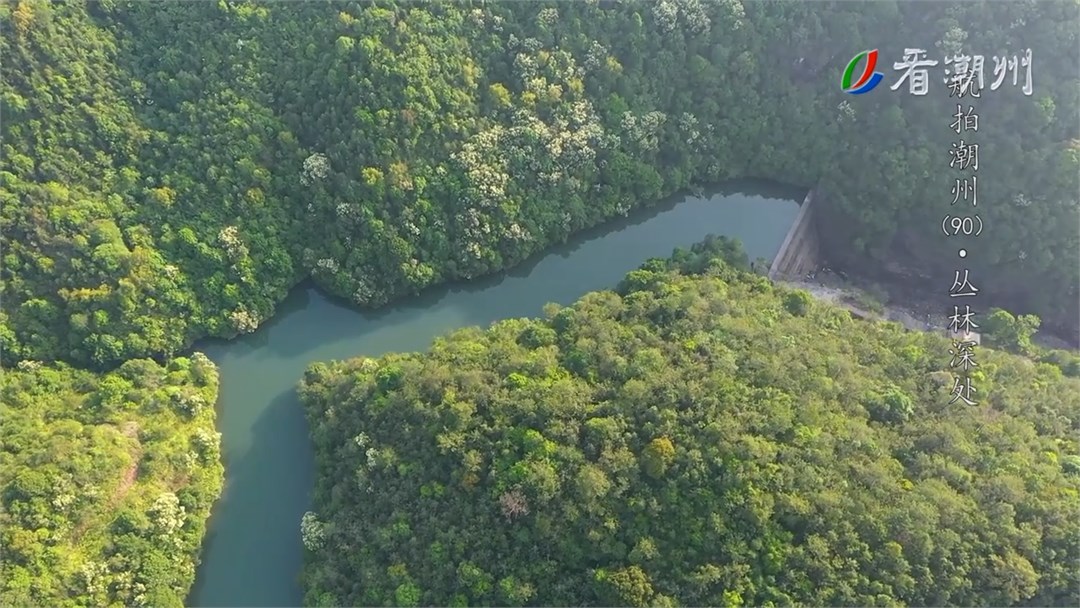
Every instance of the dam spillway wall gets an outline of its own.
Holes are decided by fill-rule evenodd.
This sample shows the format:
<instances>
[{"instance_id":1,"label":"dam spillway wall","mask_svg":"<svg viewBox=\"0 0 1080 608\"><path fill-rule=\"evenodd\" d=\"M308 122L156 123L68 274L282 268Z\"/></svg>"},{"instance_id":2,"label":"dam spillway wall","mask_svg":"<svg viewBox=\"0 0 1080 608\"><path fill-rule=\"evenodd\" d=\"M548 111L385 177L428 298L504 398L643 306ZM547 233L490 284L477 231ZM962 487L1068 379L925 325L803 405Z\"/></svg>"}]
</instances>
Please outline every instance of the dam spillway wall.
<instances>
[{"instance_id":1,"label":"dam spillway wall","mask_svg":"<svg viewBox=\"0 0 1080 608\"><path fill-rule=\"evenodd\" d=\"M793 222L770 266L768 276L771 280L798 279L820 267L821 259L821 250L815 223L814 208L818 192L816 187L807 193Z\"/></svg>"}]
</instances>

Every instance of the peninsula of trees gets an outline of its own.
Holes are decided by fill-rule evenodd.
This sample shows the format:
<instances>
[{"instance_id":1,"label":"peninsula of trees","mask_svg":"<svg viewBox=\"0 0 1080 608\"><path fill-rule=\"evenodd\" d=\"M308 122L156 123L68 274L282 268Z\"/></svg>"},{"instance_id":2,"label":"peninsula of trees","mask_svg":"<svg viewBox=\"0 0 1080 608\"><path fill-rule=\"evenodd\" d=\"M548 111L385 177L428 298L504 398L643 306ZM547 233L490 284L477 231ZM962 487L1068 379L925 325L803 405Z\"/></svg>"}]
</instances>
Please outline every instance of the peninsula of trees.
<instances>
[{"instance_id":1,"label":"peninsula of trees","mask_svg":"<svg viewBox=\"0 0 1080 608\"><path fill-rule=\"evenodd\" d=\"M551 307L545 319L507 319L485 330L467 328L437 341L430 352L312 365L301 386L316 446L319 478L314 512L304 517L306 605L357 605L816 606L993 605L1073 606L1079 603L1080 518L1076 517L1080 489L1080 380L1054 365L985 349L976 380L986 396L977 406L950 402L949 341L935 334L904 331L898 324L855 322L847 312L751 275L728 241L715 240L629 273L616 291L593 292L568 308Z\"/></svg>"}]
</instances>

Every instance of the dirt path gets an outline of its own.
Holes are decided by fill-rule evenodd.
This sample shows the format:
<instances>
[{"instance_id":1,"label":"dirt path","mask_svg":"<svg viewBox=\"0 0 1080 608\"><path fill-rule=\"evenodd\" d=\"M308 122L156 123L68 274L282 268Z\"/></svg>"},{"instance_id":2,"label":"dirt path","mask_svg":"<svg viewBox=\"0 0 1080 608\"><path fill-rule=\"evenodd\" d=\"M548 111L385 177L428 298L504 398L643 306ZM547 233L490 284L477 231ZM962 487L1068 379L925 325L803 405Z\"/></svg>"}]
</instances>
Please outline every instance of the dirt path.
<instances>
[{"instance_id":1,"label":"dirt path","mask_svg":"<svg viewBox=\"0 0 1080 608\"><path fill-rule=\"evenodd\" d=\"M121 434L135 442L132 451L132 463L124 470L119 484L109 497L106 507L100 511L108 516L114 513L115 508L119 506L126 495L134 485L138 476L138 470L142 454L142 448L138 440L139 427L137 423L130 421L124 423L119 429ZM77 543L82 536L96 519L91 515L79 522L75 527L72 533L73 542Z\"/></svg>"},{"instance_id":2,"label":"dirt path","mask_svg":"<svg viewBox=\"0 0 1080 608\"><path fill-rule=\"evenodd\" d=\"M141 457L142 448L138 440L138 434L139 428L137 423L133 422L125 422L121 429L122 434L128 438L134 440L135 446L132 454L133 458L131 465L126 469L122 478L121 483L112 496L111 503L114 506L119 503L134 484L136 480Z\"/></svg>"}]
</instances>

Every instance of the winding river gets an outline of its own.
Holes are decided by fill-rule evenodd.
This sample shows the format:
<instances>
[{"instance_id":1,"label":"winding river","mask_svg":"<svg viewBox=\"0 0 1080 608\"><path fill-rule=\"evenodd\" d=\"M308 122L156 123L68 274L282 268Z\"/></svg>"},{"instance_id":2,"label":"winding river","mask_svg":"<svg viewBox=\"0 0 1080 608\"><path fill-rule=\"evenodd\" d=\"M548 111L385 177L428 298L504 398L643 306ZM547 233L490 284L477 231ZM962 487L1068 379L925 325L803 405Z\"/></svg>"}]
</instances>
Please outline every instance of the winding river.
<instances>
[{"instance_id":1,"label":"winding river","mask_svg":"<svg viewBox=\"0 0 1080 608\"><path fill-rule=\"evenodd\" d=\"M300 606L303 593L296 579L303 563L299 521L310 505L314 479L314 461L306 421L294 389L310 362L426 349L435 337L462 326L487 325L499 319L538 315L546 302L569 304L587 292L612 287L627 273L651 257L667 257L676 247L687 247L713 232L740 239L751 259L774 257L797 211L803 190L753 182L738 182L699 196L679 196L587 232L504 274L435 290L374 313L358 311L327 297L308 285L296 288L279 308L277 315L252 334L226 342L214 341L198 345L220 368L221 382L218 421L226 470L225 491L215 507L204 543L196 583L188 600L189 606Z\"/></svg>"}]
</instances>

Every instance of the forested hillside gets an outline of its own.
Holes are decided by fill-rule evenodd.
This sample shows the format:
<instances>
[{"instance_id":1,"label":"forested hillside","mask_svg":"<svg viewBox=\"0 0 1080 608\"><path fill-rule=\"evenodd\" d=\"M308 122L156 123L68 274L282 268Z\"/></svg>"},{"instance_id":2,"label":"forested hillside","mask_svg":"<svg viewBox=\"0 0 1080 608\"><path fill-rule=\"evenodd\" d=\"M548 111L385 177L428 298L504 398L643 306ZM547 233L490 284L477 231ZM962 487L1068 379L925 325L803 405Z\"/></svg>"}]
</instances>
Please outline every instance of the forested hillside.
<instances>
[{"instance_id":1,"label":"forested hillside","mask_svg":"<svg viewBox=\"0 0 1080 608\"><path fill-rule=\"evenodd\" d=\"M361 305L374 306L432 284L501 270L567 235L694 183L744 176L772 178L808 186L822 183L833 256L951 270L956 248L937 231L948 206L948 122L954 109L936 72L934 94L922 99L886 90L855 99L839 91L839 76L849 58L863 48L880 48L884 62L899 60L904 47L921 46L935 56L962 50L991 57L1033 48L1035 88L1030 98L1009 84L980 98L985 233L971 265L991 304L1076 324L1078 269L1071 256L1077 251L1078 83L1072 56L1080 35L1078 2L897 3L720 1L423 3L363 2L19 2L2 6L4 168L0 175L4 243L1 336L5 363L32 357L111 365L130 357L174 352L201 336L250 331L271 315L288 288L305 276Z\"/></svg>"},{"instance_id":2,"label":"forested hillside","mask_svg":"<svg viewBox=\"0 0 1080 608\"><path fill-rule=\"evenodd\" d=\"M206 356L173 359L165 368L149 360L129 360L113 373L98 375L59 364L47 365L28 361L0 375L0 557L0 605L14 607L43 606L129 606L180 607L194 579L194 564L212 504L220 492L223 475L213 413L218 384L218 372Z\"/></svg>"},{"instance_id":3,"label":"forested hillside","mask_svg":"<svg viewBox=\"0 0 1080 608\"><path fill-rule=\"evenodd\" d=\"M375 307L437 283L472 278L507 268L571 234L693 185L749 176L823 188L820 211L832 260L952 272L956 245L935 231L948 206L948 123L954 107L941 84L925 99L881 89L854 99L837 86L848 58L865 48L880 48L885 71L906 47L922 46L935 58L962 51L994 57L1033 49L1035 85L1031 98L1009 84L979 100L985 231L968 267L983 280L981 302L1076 329L1080 279L1077 252L1080 87L1073 52L1080 36L1080 2L836 2L701 0L539 2L12 1L0 3L0 363L5 367L0 480L4 508L1 604L179 604L191 581L193 556L221 476L212 424L216 385L208 361L173 358L200 338L252 332L305 277L360 306ZM1016 395L986 433L1013 441L1024 466L998 466L969 414L938 413L967 448L954 448L952 436L905 450L909 425L865 432L830 418L836 438L861 432L901 465L871 465L878 481L907 470L909 501L886 505L944 547L898 538L909 552L869 566L846 526L866 520L830 495L785 507L808 524L766 522L767 476L747 464L744 511L727 514L762 534L759 541L709 529L724 545L764 557L743 569L705 570L692 593L681 563L703 565L657 536L652 542L679 556L661 572L642 562L598 574L612 590L638 585L639 596L596 595L590 602L715 598L720 587L745 601L868 601L1072 601L1060 563L1076 556L1067 524L1044 514L1075 486L1053 477L1077 455L1072 443L1045 443L1072 415L1046 387L1058 386L1050 368L1000 357L1000 395ZM557 603L569 590L539 585L553 575L543 554L530 567L485 592L488 556L462 570L470 601L524 602L528 583ZM396 568L369 572L378 601L407 603L458 584L407 578ZM922 361L881 355L915 404L931 398L918 382ZM314 597L359 600L325 563L311 573ZM817 564L837 596L814 596L807 583L782 578L803 562ZM768 366L740 368L732 387L774 376L781 392L786 377ZM827 423L804 422L813 450L832 455ZM591 538L610 520L637 529L602 510L588 514ZM866 583L851 564L900 577ZM692 437L672 436L676 458L686 458ZM1012 528L989 495L1016 506ZM870 543L900 522L857 532ZM366 566L376 548L357 544L354 559ZM631 477L601 467L600 486ZM655 407L672 409L671 392L655 395ZM566 369L594 369L592 359L575 360ZM616 437L617 461L634 445ZM936 533L936 512L956 535ZM729 433L759 432L744 420ZM565 563L594 563L585 552ZM847 381L869 387L872 375Z\"/></svg>"},{"instance_id":4,"label":"forested hillside","mask_svg":"<svg viewBox=\"0 0 1080 608\"><path fill-rule=\"evenodd\" d=\"M854 322L848 313L750 274L726 241L712 241L667 261L656 260L629 274L616 291L591 292L572 307L549 309L547 319L502 321L487 330L465 329L438 341L428 354L404 354L312 365L300 388L313 428L319 471L315 508L303 521L308 605L558 605L1073 606L1079 604L1080 380L1052 365L984 349L976 381L984 396L980 405L949 404L948 341L934 334L904 331L896 324Z\"/></svg>"}]
</instances>

